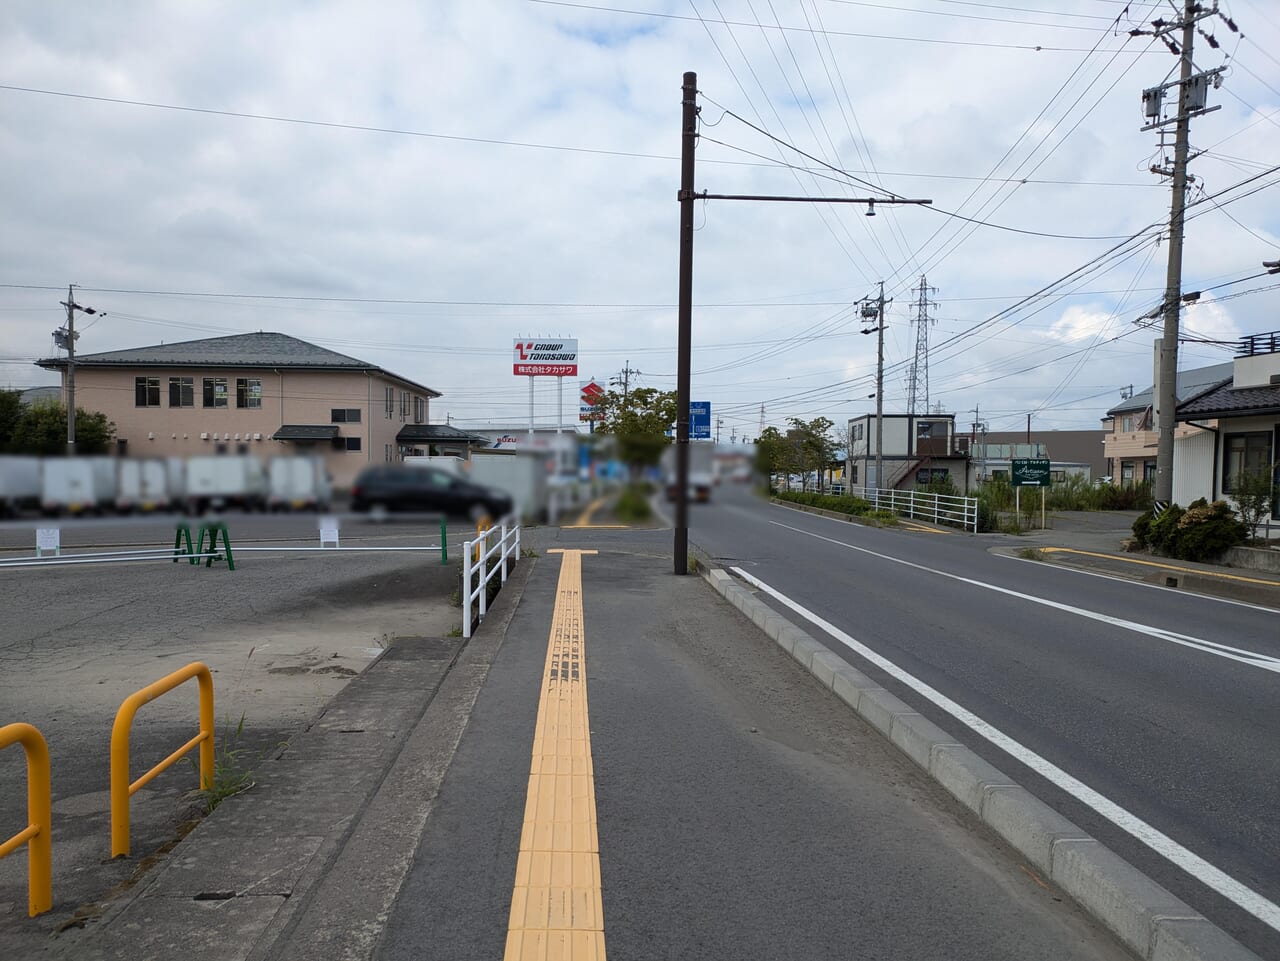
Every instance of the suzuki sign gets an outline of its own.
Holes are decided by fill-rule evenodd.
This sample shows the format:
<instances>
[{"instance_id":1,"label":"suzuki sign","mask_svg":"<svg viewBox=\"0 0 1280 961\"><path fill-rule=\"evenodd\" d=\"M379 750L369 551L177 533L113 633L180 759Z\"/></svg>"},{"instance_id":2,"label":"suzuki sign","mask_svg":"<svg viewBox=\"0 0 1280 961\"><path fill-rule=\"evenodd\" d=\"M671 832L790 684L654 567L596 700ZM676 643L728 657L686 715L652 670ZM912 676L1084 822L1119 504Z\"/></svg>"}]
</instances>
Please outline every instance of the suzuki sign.
<instances>
[{"instance_id":1,"label":"suzuki sign","mask_svg":"<svg viewBox=\"0 0 1280 961\"><path fill-rule=\"evenodd\" d=\"M605 387L596 381L592 380L580 383L580 405L579 420L584 422L602 419L602 415L594 410L595 404L605 395Z\"/></svg>"},{"instance_id":2,"label":"suzuki sign","mask_svg":"<svg viewBox=\"0 0 1280 961\"><path fill-rule=\"evenodd\" d=\"M576 339L560 340L527 338L514 340L513 353L513 374L521 376L576 376L578 372L578 343Z\"/></svg>"}]
</instances>

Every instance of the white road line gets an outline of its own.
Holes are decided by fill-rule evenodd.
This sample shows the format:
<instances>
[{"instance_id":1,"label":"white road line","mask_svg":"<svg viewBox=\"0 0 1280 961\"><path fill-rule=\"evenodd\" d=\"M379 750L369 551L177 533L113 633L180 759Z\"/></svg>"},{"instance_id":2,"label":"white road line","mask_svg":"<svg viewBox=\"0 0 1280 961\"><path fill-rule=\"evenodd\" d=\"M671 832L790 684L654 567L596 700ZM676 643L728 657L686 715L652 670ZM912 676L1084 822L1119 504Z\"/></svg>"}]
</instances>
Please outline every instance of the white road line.
<instances>
[{"instance_id":1,"label":"white road line","mask_svg":"<svg viewBox=\"0 0 1280 961\"><path fill-rule=\"evenodd\" d=\"M860 656L921 695L990 742L1097 812L1195 878L1275 930L1280 931L1280 907L1088 786L827 621L740 568L734 567L732 571L807 619Z\"/></svg>"},{"instance_id":2,"label":"white road line","mask_svg":"<svg viewBox=\"0 0 1280 961\"><path fill-rule=\"evenodd\" d=\"M874 551L775 521L769 523L792 531L881 559L984 589L1138 633L1174 644L1194 649L1275 673L1280 674L1280 658L1263 653L1235 647L1157 627L1061 603L926 566Z\"/></svg>"}]
</instances>

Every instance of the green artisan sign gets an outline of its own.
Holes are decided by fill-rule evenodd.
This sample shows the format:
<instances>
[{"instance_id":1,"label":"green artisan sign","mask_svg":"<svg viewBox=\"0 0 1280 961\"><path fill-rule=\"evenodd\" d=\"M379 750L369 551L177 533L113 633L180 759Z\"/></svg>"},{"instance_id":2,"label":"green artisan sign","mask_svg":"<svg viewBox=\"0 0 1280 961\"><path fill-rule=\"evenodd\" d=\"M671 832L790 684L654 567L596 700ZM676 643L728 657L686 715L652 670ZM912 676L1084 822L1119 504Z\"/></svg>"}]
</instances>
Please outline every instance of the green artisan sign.
<instances>
[{"instance_id":1,"label":"green artisan sign","mask_svg":"<svg viewBox=\"0 0 1280 961\"><path fill-rule=\"evenodd\" d=\"M1013 487L1051 487L1050 459L1013 459L1011 463L1011 483Z\"/></svg>"}]
</instances>

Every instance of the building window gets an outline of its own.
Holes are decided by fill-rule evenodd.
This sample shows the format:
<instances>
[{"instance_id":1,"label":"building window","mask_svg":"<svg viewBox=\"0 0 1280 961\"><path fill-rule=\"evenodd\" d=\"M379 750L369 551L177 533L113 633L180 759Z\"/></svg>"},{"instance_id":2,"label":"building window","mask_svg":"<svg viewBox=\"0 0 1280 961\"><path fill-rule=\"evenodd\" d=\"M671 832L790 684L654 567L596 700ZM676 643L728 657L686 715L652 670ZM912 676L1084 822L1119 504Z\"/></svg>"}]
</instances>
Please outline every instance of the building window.
<instances>
[{"instance_id":1,"label":"building window","mask_svg":"<svg viewBox=\"0 0 1280 961\"><path fill-rule=\"evenodd\" d=\"M1128 487L1133 486L1135 470L1133 461L1124 461L1121 466L1121 482L1122 486Z\"/></svg>"},{"instance_id":2,"label":"building window","mask_svg":"<svg viewBox=\"0 0 1280 961\"><path fill-rule=\"evenodd\" d=\"M423 424L426 420L426 399L415 395L414 402L414 424Z\"/></svg>"},{"instance_id":3,"label":"building window","mask_svg":"<svg viewBox=\"0 0 1280 961\"><path fill-rule=\"evenodd\" d=\"M853 427L852 439L856 441L862 440L864 435L864 424L858 424Z\"/></svg>"},{"instance_id":4,"label":"building window","mask_svg":"<svg viewBox=\"0 0 1280 961\"><path fill-rule=\"evenodd\" d=\"M1143 466L1143 478L1144 482L1154 482L1156 476L1157 466L1156 461L1146 460Z\"/></svg>"},{"instance_id":5,"label":"building window","mask_svg":"<svg viewBox=\"0 0 1280 961\"><path fill-rule=\"evenodd\" d=\"M385 416L389 419L393 416L395 399L394 398L395 392L393 387L388 386L384 388L385 408Z\"/></svg>"},{"instance_id":6,"label":"building window","mask_svg":"<svg viewBox=\"0 0 1280 961\"><path fill-rule=\"evenodd\" d=\"M400 408L400 415L402 420L408 417L409 410L409 400L410 394L406 391L401 391Z\"/></svg>"},{"instance_id":7,"label":"building window","mask_svg":"<svg viewBox=\"0 0 1280 961\"><path fill-rule=\"evenodd\" d=\"M204 377L202 386L203 404L204 408L226 408L228 404L227 381L226 377Z\"/></svg>"},{"instance_id":8,"label":"building window","mask_svg":"<svg viewBox=\"0 0 1280 961\"><path fill-rule=\"evenodd\" d=\"M174 408L194 408L194 377L169 377L169 407Z\"/></svg>"},{"instance_id":9,"label":"building window","mask_svg":"<svg viewBox=\"0 0 1280 961\"><path fill-rule=\"evenodd\" d=\"M384 444L384 460L389 463L394 461L394 445L390 444Z\"/></svg>"},{"instance_id":10,"label":"building window","mask_svg":"<svg viewBox=\"0 0 1280 961\"><path fill-rule=\"evenodd\" d=\"M135 377L135 407L160 407L160 378Z\"/></svg>"},{"instance_id":11,"label":"building window","mask_svg":"<svg viewBox=\"0 0 1280 961\"><path fill-rule=\"evenodd\" d=\"M236 407L243 409L260 409L262 405L262 395L261 380L257 378L236 378Z\"/></svg>"},{"instance_id":12,"label":"building window","mask_svg":"<svg viewBox=\"0 0 1280 961\"><path fill-rule=\"evenodd\" d=\"M1265 472L1270 470L1271 460L1271 435L1267 432L1227 434L1224 443L1223 474L1222 489L1224 493L1231 493L1235 490L1241 476L1247 473Z\"/></svg>"},{"instance_id":13,"label":"building window","mask_svg":"<svg viewBox=\"0 0 1280 961\"><path fill-rule=\"evenodd\" d=\"M337 437L333 439L333 448L338 451L357 452L361 451L362 447L362 439L359 437Z\"/></svg>"},{"instance_id":14,"label":"building window","mask_svg":"<svg viewBox=\"0 0 1280 961\"><path fill-rule=\"evenodd\" d=\"M331 409L331 423L361 423L361 410L357 408L351 409Z\"/></svg>"},{"instance_id":15,"label":"building window","mask_svg":"<svg viewBox=\"0 0 1280 961\"><path fill-rule=\"evenodd\" d=\"M1134 432L1135 428L1135 416L1131 414L1121 416L1121 432L1126 433Z\"/></svg>"}]
</instances>

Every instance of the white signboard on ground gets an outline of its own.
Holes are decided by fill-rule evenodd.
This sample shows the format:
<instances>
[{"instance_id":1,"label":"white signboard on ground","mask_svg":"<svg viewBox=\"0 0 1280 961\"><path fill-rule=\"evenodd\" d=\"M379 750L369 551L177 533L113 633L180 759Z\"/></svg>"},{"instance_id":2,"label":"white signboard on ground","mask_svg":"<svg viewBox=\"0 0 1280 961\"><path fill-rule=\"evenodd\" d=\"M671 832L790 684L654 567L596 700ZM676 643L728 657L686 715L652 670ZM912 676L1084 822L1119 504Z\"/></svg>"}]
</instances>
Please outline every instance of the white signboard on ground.
<instances>
[{"instance_id":1,"label":"white signboard on ground","mask_svg":"<svg viewBox=\"0 0 1280 961\"><path fill-rule=\"evenodd\" d=\"M36 543L37 555L41 555L47 551L56 554L60 554L60 528L37 528L36 533Z\"/></svg>"},{"instance_id":2,"label":"white signboard on ground","mask_svg":"<svg viewBox=\"0 0 1280 961\"><path fill-rule=\"evenodd\" d=\"M339 521L338 517L326 516L320 519L319 524L321 546L323 547L330 543L335 547L339 547Z\"/></svg>"},{"instance_id":3,"label":"white signboard on ground","mask_svg":"<svg viewBox=\"0 0 1280 961\"><path fill-rule=\"evenodd\" d=\"M578 343L576 339L530 338L518 338L513 341L513 374L523 376L578 376Z\"/></svg>"}]
</instances>

